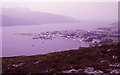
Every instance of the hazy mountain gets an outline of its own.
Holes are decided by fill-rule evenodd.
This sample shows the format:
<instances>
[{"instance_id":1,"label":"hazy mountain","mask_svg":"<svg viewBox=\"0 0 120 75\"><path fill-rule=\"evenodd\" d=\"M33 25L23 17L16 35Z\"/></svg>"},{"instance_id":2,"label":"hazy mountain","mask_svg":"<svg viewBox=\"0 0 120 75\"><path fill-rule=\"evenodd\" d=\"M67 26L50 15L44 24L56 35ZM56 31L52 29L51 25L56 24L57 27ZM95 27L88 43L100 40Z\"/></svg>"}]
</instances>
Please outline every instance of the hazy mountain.
<instances>
[{"instance_id":1,"label":"hazy mountain","mask_svg":"<svg viewBox=\"0 0 120 75\"><path fill-rule=\"evenodd\" d=\"M21 25L26 25L41 24L56 23L68 23L79 22L79 21L67 16L60 15L48 13L41 12L33 11L27 8L3 8L2 11L2 25L5 26Z\"/></svg>"}]
</instances>

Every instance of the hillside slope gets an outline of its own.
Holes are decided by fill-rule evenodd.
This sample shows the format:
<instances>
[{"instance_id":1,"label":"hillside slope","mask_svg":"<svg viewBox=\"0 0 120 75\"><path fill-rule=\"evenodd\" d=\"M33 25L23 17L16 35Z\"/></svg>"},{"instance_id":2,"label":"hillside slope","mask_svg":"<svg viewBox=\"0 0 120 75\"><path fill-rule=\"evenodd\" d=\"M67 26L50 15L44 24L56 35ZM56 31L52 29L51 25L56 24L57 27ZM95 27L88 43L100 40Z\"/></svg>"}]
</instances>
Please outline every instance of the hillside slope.
<instances>
[{"instance_id":1,"label":"hillside slope","mask_svg":"<svg viewBox=\"0 0 120 75\"><path fill-rule=\"evenodd\" d=\"M81 69L81 71L77 73L86 73L83 75L90 74L85 72L86 68L92 67L95 70L99 70L103 72L104 73L108 73L108 74L112 73L112 75L116 75L117 73L113 72L115 73L111 72L114 70L117 70L119 74L120 72L120 53L119 55L120 51L119 49L120 47L119 45L103 45L105 46L95 47L85 48L81 48L77 50L73 50L58 52L50 53L42 55L25 56L11 57L7 57L3 58L3 75L6 75L6 73L26 73L24 74L33 73L63 73L67 70L76 69L76 70ZM119 64L117 65L115 67L115 64ZM69 75L71 73L70 71ZM75 75L75 74L76 73L72 74Z\"/></svg>"}]
</instances>

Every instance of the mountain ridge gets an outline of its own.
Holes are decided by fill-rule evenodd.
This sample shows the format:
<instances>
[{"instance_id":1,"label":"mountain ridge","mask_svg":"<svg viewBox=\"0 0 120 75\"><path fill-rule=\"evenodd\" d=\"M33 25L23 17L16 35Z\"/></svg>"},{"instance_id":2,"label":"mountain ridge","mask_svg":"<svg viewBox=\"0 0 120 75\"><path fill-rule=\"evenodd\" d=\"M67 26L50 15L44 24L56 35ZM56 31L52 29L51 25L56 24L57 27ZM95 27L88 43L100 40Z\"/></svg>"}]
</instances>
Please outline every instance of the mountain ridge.
<instances>
[{"instance_id":1,"label":"mountain ridge","mask_svg":"<svg viewBox=\"0 0 120 75\"><path fill-rule=\"evenodd\" d=\"M22 9L8 8L3 8L2 11L2 25L5 26L12 26L16 25L14 26L19 25L28 25L41 24L56 23L68 23L79 22L79 21L67 16L60 15L49 13L40 12L29 10L31 9L26 9L20 8Z\"/></svg>"}]
</instances>

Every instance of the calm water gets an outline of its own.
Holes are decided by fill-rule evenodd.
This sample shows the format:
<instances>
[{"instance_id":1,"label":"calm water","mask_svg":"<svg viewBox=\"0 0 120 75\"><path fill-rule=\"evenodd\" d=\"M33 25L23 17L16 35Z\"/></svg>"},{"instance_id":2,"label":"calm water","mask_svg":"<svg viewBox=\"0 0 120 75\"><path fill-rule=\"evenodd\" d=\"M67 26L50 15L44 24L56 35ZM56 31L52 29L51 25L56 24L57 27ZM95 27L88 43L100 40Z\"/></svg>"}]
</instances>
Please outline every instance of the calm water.
<instances>
[{"instance_id":1,"label":"calm water","mask_svg":"<svg viewBox=\"0 0 120 75\"><path fill-rule=\"evenodd\" d=\"M52 40L47 40L35 39L37 40L30 38L32 37L27 36L17 35L14 34L17 33L38 33L48 31L53 31L70 30L83 29L87 30L91 30L99 26L100 25L95 25L93 26L85 24L79 24L75 23L77 24L52 24L38 25L22 26L15 26L3 27L2 30L2 56L7 57L12 56L27 55L44 54L46 53L59 51L63 50L78 49L80 47L88 47L88 44L84 43L86 42L81 42L70 39L56 38Z\"/></svg>"}]
</instances>

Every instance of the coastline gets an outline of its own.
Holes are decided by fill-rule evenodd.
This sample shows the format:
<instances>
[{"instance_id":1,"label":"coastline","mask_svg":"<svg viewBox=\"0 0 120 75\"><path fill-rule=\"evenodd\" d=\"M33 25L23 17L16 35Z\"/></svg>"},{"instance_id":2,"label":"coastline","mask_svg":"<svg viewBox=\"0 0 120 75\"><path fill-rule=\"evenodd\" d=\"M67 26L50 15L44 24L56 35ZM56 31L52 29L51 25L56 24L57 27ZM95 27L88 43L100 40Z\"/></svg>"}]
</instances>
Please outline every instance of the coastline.
<instances>
[{"instance_id":1,"label":"coastline","mask_svg":"<svg viewBox=\"0 0 120 75\"><path fill-rule=\"evenodd\" d=\"M26 73L24 74L32 73L30 74L39 73L66 73L68 70L69 72L66 74L72 74L73 73L69 70L75 69L75 72L72 72L75 73L76 75L76 71L77 73L84 73L89 75L89 73L84 71L90 68L93 69L91 68L95 69L93 71L94 74L94 71L101 71L102 74L106 73L109 74L113 74L112 71L116 69L120 74L120 69L119 71L120 66L115 66L116 63L120 65L120 61L119 60L120 57L119 52L120 54L119 48L119 44L114 44L112 45L106 45L95 47L83 48L75 50L71 50L67 51L55 52L41 55L26 56L8 57L4 57L2 58L2 62L3 68L2 66L3 71L3 75L6 75L6 73ZM77 72L79 69L81 69L81 72Z\"/></svg>"}]
</instances>

